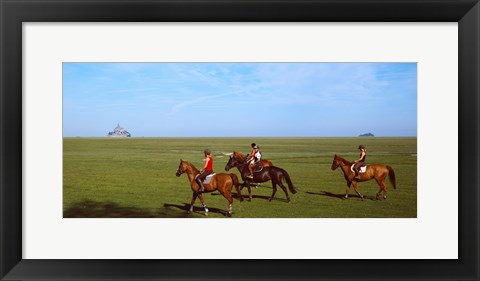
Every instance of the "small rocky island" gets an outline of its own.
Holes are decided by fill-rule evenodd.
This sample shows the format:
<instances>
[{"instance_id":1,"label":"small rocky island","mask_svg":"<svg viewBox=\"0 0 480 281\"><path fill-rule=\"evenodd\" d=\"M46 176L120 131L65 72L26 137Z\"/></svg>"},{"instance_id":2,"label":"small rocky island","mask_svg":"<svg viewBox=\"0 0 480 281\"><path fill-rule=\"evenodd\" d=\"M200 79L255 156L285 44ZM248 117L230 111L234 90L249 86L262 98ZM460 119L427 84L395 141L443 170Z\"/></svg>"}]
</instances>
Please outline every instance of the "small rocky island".
<instances>
[{"instance_id":1,"label":"small rocky island","mask_svg":"<svg viewBox=\"0 0 480 281\"><path fill-rule=\"evenodd\" d=\"M118 124L117 125L113 132L109 132L107 135L107 137L131 137L131 134Z\"/></svg>"}]
</instances>

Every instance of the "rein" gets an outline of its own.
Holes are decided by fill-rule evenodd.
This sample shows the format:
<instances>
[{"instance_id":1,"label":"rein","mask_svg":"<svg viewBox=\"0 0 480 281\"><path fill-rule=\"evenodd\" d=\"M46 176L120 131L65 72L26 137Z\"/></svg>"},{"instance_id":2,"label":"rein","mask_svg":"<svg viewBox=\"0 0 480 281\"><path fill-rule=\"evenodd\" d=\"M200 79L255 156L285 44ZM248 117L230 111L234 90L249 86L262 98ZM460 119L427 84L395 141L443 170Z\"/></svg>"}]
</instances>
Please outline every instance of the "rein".
<instances>
[{"instance_id":1,"label":"rein","mask_svg":"<svg viewBox=\"0 0 480 281\"><path fill-rule=\"evenodd\" d=\"M346 160L342 158L337 162L341 162L340 163L339 165L343 173L343 170L344 172L343 167L347 166L347 174L350 170L350 167L352 164L353 163L349 164L348 164L343 161L347 161Z\"/></svg>"},{"instance_id":2,"label":"rein","mask_svg":"<svg viewBox=\"0 0 480 281\"><path fill-rule=\"evenodd\" d=\"M245 163L241 164L237 164L236 166L239 167L247 165L249 163Z\"/></svg>"},{"instance_id":3,"label":"rein","mask_svg":"<svg viewBox=\"0 0 480 281\"><path fill-rule=\"evenodd\" d=\"M179 174L188 173L186 174L192 173L190 174L198 175L200 172L199 171L195 174L196 167L195 169L192 164L188 163L190 164L187 164L187 168L186 169L182 169L181 173Z\"/></svg>"},{"instance_id":4,"label":"rein","mask_svg":"<svg viewBox=\"0 0 480 281\"><path fill-rule=\"evenodd\" d=\"M235 164L233 167L241 167L249 164L247 163L249 162L246 162L242 164L236 164L241 161L245 161L242 159L237 158L233 158L231 158L236 160L234 161L238 162L236 163Z\"/></svg>"}]
</instances>

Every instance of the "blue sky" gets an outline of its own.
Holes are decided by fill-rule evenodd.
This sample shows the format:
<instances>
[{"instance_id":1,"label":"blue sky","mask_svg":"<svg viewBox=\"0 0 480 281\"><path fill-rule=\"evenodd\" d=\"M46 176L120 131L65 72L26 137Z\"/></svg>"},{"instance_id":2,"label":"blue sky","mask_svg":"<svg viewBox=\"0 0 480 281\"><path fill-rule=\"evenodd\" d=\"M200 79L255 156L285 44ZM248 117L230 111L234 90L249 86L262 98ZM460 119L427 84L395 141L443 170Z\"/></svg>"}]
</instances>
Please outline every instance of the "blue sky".
<instances>
[{"instance_id":1,"label":"blue sky","mask_svg":"<svg viewBox=\"0 0 480 281\"><path fill-rule=\"evenodd\" d=\"M63 63L63 136L68 137L102 137L115 128L118 123L135 137L169 137L274 136L310 136L331 137L354 136L369 132L377 136L417 136L417 63Z\"/></svg>"}]
</instances>

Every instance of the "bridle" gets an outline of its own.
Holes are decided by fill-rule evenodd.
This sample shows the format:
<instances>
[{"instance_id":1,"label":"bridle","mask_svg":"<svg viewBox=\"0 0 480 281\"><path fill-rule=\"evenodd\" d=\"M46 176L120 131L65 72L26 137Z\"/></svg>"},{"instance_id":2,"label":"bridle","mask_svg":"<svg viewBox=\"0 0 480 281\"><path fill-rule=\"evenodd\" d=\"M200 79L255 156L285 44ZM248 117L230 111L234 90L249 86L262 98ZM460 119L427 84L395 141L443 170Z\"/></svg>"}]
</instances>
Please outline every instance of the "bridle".
<instances>
[{"instance_id":1,"label":"bridle","mask_svg":"<svg viewBox=\"0 0 480 281\"><path fill-rule=\"evenodd\" d=\"M186 172L184 170L180 170L180 168L176 170L178 171L176 173L179 175L181 175Z\"/></svg>"},{"instance_id":2,"label":"bridle","mask_svg":"<svg viewBox=\"0 0 480 281\"><path fill-rule=\"evenodd\" d=\"M247 162L242 159L232 157L233 160L234 158L235 164L231 167L240 167L244 166L248 164L248 162ZM238 163L240 162L245 162L243 163Z\"/></svg>"},{"instance_id":3,"label":"bridle","mask_svg":"<svg viewBox=\"0 0 480 281\"><path fill-rule=\"evenodd\" d=\"M186 172L186 171L187 170L183 169L183 165L181 164L178 169L177 168L176 174L179 176Z\"/></svg>"},{"instance_id":4,"label":"bridle","mask_svg":"<svg viewBox=\"0 0 480 281\"><path fill-rule=\"evenodd\" d=\"M347 164L337 158L336 159L335 157L334 162L338 163L337 164L335 167L336 170L339 166L340 167L343 169L344 166L348 166Z\"/></svg>"}]
</instances>

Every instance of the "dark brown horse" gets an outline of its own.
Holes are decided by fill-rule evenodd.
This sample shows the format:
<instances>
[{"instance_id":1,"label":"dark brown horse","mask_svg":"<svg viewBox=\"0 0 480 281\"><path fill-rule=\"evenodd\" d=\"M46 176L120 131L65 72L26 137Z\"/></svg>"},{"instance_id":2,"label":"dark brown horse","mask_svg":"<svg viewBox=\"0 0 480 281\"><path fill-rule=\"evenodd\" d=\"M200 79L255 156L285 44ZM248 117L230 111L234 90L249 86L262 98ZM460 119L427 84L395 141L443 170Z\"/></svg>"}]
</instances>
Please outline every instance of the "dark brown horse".
<instances>
[{"instance_id":1,"label":"dark brown horse","mask_svg":"<svg viewBox=\"0 0 480 281\"><path fill-rule=\"evenodd\" d=\"M291 201L286 188L281 179L285 179L290 190L294 194L297 192L292 182L288 173L284 169L274 166L263 167L262 171L254 172L253 175L253 179L247 178L247 175L250 173L248 167L248 163L244 160L240 158L230 157L229 162L226 164L225 169L227 171L236 166L240 172L242 178L248 189L249 193L249 200L251 201L252 197L251 188L251 182L262 183L270 180L272 183L273 192L269 200L270 202L273 198L277 190L276 186L279 185L285 193L289 203Z\"/></svg>"},{"instance_id":2,"label":"dark brown horse","mask_svg":"<svg viewBox=\"0 0 480 281\"><path fill-rule=\"evenodd\" d=\"M383 190L383 198L386 199L387 197L387 188L385 182L387 175L389 176L389 179L392 184L394 189L396 188L395 174L393 168L387 165L379 164L371 164L367 165L365 173L359 173L360 179L355 179L355 173L351 169L352 163L335 154L332 165L332 170L336 170L339 166L343 172L344 176L347 183L346 193L344 197L346 199L350 190L350 186L352 183L356 192L363 200L364 196L358 191L357 182L361 182L370 180L374 178L380 187L380 189L376 195L376 200L380 199L380 195Z\"/></svg>"},{"instance_id":3,"label":"dark brown horse","mask_svg":"<svg viewBox=\"0 0 480 281\"><path fill-rule=\"evenodd\" d=\"M210 183L204 185L204 193L212 192L217 190L227 199L228 203L227 216L231 217L232 213L232 205L233 201L231 189L235 186L240 201L243 201L243 197L240 190L239 185L238 178L235 174L231 173L231 174L220 173L212 176ZM195 177L200 173L199 170L194 167L194 165L187 161L180 160L179 166L176 172L176 176L178 177L184 173L187 173L189 182L192 190L193 191L191 203L189 211L187 213L193 212L193 208L197 195L201 201L205 211L205 215L208 215L208 209L206 206L205 201L202 195L199 191L199 186L195 181Z\"/></svg>"},{"instance_id":4,"label":"dark brown horse","mask_svg":"<svg viewBox=\"0 0 480 281\"><path fill-rule=\"evenodd\" d=\"M243 154L240 152L235 152L234 150L232 157L237 158L239 158L245 161L247 160L247 157ZM261 159L260 162L263 167L272 166L273 166L272 162L268 160L264 159Z\"/></svg>"}]
</instances>

